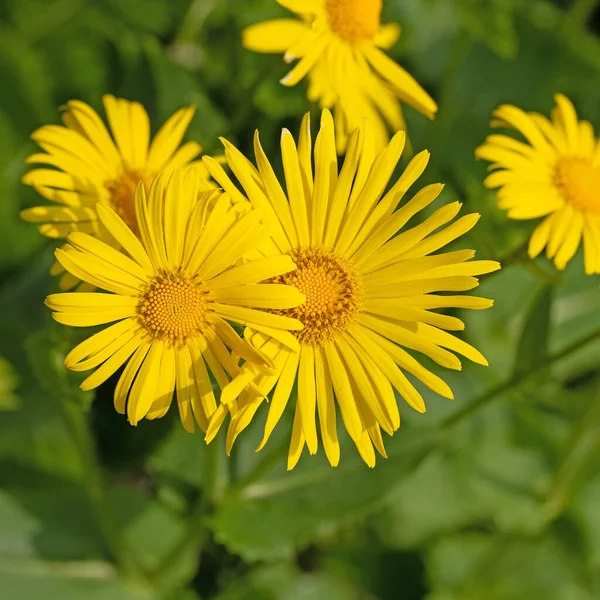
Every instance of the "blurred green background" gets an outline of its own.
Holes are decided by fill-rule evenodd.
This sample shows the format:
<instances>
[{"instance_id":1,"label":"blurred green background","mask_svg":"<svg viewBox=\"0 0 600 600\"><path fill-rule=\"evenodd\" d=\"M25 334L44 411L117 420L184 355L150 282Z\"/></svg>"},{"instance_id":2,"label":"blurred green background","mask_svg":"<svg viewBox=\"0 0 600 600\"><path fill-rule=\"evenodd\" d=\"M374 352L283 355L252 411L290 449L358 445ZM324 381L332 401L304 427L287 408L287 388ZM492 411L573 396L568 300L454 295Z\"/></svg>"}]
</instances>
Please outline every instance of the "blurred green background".
<instances>
[{"instance_id":1,"label":"blurred green background","mask_svg":"<svg viewBox=\"0 0 600 600\"><path fill-rule=\"evenodd\" d=\"M79 378L62 367L64 354L82 334L55 326L41 301L57 284L47 273L52 260L51 243L17 217L20 209L40 202L33 191L20 184L25 157L35 149L27 137L37 126L58 121L58 106L76 97L101 110L101 95L108 92L145 103L155 128L183 104L199 107L188 136L203 143L207 152L219 153L218 135L225 135L249 153L253 131L258 126L267 153L275 157L281 126L296 130L307 105L304 85L288 90L277 82L287 70L280 57L253 54L239 45L243 26L286 13L271 0L0 0L0 600L198 600L306 600L592 600L600 597L600 281L583 275L581 252L561 274L544 257L532 264L524 253L533 223L509 222L482 185L486 165L475 162L472 151L486 136L491 110L506 102L547 113L557 91L572 97L582 117L600 127L600 15L597 0L384 0L384 20L401 22L404 35L390 54L413 73L441 105L434 123L407 108L409 131L414 150L429 148L434 156L422 182L445 181L444 200L464 200L466 209L483 213L482 221L462 247L476 247L479 257L501 259L505 269L485 279L480 294L497 300L492 310L466 315L466 338L489 358L490 368L467 365L462 373L442 373L456 392L453 403L427 393L428 411L423 417L402 406L403 427L387 444L390 457L369 471L350 446L343 446L341 467L331 470L323 456L303 457L293 473L285 473L285 459L291 426L288 414L265 450L255 455L265 412L239 441L230 460L225 456L221 436L207 449L200 434L185 434L174 410L164 419L131 427L112 409L112 379L93 394L78 391Z\"/></svg>"}]
</instances>

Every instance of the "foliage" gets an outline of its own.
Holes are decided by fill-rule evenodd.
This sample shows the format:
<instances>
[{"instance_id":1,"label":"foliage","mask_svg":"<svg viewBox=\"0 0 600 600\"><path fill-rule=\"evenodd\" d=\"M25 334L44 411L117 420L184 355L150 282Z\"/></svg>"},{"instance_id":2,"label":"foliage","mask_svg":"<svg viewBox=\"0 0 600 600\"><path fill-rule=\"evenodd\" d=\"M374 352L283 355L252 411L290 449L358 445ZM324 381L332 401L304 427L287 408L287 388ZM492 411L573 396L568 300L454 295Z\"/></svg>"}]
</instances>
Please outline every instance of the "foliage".
<instances>
[{"instance_id":1,"label":"foliage","mask_svg":"<svg viewBox=\"0 0 600 600\"><path fill-rule=\"evenodd\" d=\"M600 48L592 1L385 0L384 19L402 23L403 37L392 53L440 102L440 116L431 123L413 111L406 110L412 147L433 151L426 179L447 182L446 200L457 198L484 216L469 241L481 257L502 260L505 269L485 279L481 294L497 301L493 310L467 316L466 338L484 351L491 367L465 365L464 372L447 374L457 399L452 403L427 394L428 412L423 417L402 406L403 426L388 445L390 457L371 471L345 446L340 468L330 469L322 456L304 458L293 474L284 471L291 422L283 420L266 449L256 454L262 423L254 423L228 459L221 437L207 449L200 436L186 434L174 417L130 427L111 408L111 380L94 394L78 392L78 376L66 373L61 360L76 340L52 322L41 301L56 286L48 274L51 258L49 243L18 217L18 210L36 203L35 193L18 183L33 146L27 136L41 124L58 121L57 107L75 97L99 109L101 94L108 92L144 102L155 126L184 103L199 107L188 136L219 154L218 136L225 135L250 153L254 128L260 127L264 149L273 157L282 125L297 130L301 115L310 108L301 85L288 90L276 82L287 70L280 57L255 55L240 47L242 27L285 12L272 0L51 0L0 0L0 561L0 599L182 600L402 598L408 600L589 600L600 597L600 375L600 292L597 279L584 276L581 255L561 274L544 258L529 262L524 249L532 224L508 221L482 186L485 169L473 159L473 150L486 136L491 111L502 102L548 113L555 91L572 96L581 114L600 127L597 81L600 76Z\"/></svg>"}]
</instances>

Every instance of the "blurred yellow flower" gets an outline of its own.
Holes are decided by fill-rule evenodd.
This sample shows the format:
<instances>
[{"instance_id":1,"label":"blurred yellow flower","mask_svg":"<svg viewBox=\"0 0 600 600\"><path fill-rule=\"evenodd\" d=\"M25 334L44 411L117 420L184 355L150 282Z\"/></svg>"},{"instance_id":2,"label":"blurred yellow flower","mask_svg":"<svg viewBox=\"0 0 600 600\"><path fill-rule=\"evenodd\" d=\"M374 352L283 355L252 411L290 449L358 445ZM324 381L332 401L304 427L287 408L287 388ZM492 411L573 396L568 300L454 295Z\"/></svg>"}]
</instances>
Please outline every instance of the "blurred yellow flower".
<instances>
[{"instance_id":1,"label":"blurred yellow flower","mask_svg":"<svg viewBox=\"0 0 600 600\"><path fill-rule=\"evenodd\" d=\"M585 274L600 274L600 142L595 136L592 125L586 121L579 121L573 104L561 93L555 96L556 105L550 119L535 112L527 113L516 106L504 105L495 111L492 126L516 129L525 137L526 143L505 135L490 135L476 151L476 156L494 163L489 168L494 171L485 179L485 186L491 189L499 188L497 195L499 207L507 210L510 218L521 220L545 217L535 230L529 242L529 256L534 259L545 247L548 258L553 259L557 268L563 270L583 242Z\"/></svg>"},{"instance_id":2,"label":"blurred yellow flower","mask_svg":"<svg viewBox=\"0 0 600 600\"><path fill-rule=\"evenodd\" d=\"M135 425L144 417L154 419L166 414L176 388L181 420L186 430L194 431L194 418L204 431L216 405L208 370L222 389L221 401L229 404L253 377L242 375L228 348L244 359L255 362L259 369L273 369L271 359L239 337L228 321L243 323L258 329L264 326L285 338L288 329L302 328L298 321L263 309L289 310L304 301L304 296L292 287L278 284L257 284L262 280L281 275L296 268L290 256L277 256L233 266L268 234L267 226L260 224L260 212L248 209L243 215L231 202L229 196L218 191L201 193L201 172L195 167L175 170L171 176L159 175L151 185L147 200L144 185L140 183L135 192L135 214L139 231L139 240L116 212L101 202L98 206L98 218L123 249L124 253L85 233L75 231L67 236L68 244L56 251L57 260L72 276L111 293L81 292L52 294L45 300L57 322L82 328L117 322L87 339L71 351L65 359L66 366L76 372L97 368L80 386L85 390L94 389L127 362L114 393L115 408Z\"/></svg>"},{"instance_id":3,"label":"blurred yellow flower","mask_svg":"<svg viewBox=\"0 0 600 600\"><path fill-rule=\"evenodd\" d=\"M75 231L91 234L110 244L115 244L98 219L96 205L100 200L112 207L134 233L139 234L134 205L134 195L137 184L141 179L147 191L157 174L190 164L201 153L201 145L192 141L180 144L195 111L194 107L183 108L170 117L150 143L150 124L148 115L142 104L105 95L103 101L112 134L112 138L99 116L89 105L77 100L69 101L61 113L65 126L47 125L36 130L31 137L45 152L33 154L26 159L28 164L43 164L49 167L35 168L24 175L22 182L31 186L42 196L57 205L32 207L21 212L23 220L41 224L37 227L41 233L52 238L63 238ZM76 286L80 281L56 264L52 274L64 273L60 281L60 289L69 290ZM205 172L199 161L199 172Z\"/></svg>"},{"instance_id":4,"label":"blurred yellow flower","mask_svg":"<svg viewBox=\"0 0 600 600\"><path fill-rule=\"evenodd\" d=\"M287 86L294 86L308 74L309 78L308 98L312 101L318 101L323 108L335 108L337 149L340 153L345 150L350 132L362 124L364 117L368 118L373 129L377 152L382 150L389 140L387 123L394 132L406 128L398 99L412 106L430 118L437 112L437 105L412 76L381 51L391 48L400 36L400 28L397 24L381 25L382 0L276 0L284 7L297 14L301 19L276 19L248 27L243 34L243 46L258 52L284 53L285 62L300 61L280 82Z\"/></svg>"},{"instance_id":5,"label":"blurred yellow flower","mask_svg":"<svg viewBox=\"0 0 600 600\"><path fill-rule=\"evenodd\" d=\"M445 368L460 369L462 364L453 351L485 366L487 360L474 348L448 332L465 329L461 319L434 311L449 308L485 309L493 305L491 300L448 292L464 292L479 286L477 276L501 268L495 261L472 261L472 249L433 254L472 229L480 215L469 214L451 223L462 206L457 201L442 207L408 229L404 226L438 197L443 185L428 185L399 207L399 203L424 170L430 157L426 150L414 157L398 180L385 192L405 146L405 132L398 132L384 151L376 155L368 124L352 133L343 167L338 173L333 118L325 109L313 152L308 114L303 121L298 146L288 129L282 132L281 147L287 194L280 184L255 134L256 167L225 139L225 158L253 206L260 208L273 236L272 253L290 256L298 268L271 280L297 287L306 297L306 303L292 309L277 309L276 314L303 322L304 328L294 332L296 344L248 326L245 336L276 364L276 374L257 374L256 390L245 390L240 396L228 429L228 452L238 434L248 425L267 394L274 388L260 450L281 418L297 381L298 395L287 468L294 468L305 445L313 455L318 447L316 416L318 412L322 440L328 461L337 466L340 456L336 425L336 400L346 429L369 467L375 464L374 447L385 457L381 429L391 435L401 423L393 387L416 411L425 412L424 400L406 376L407 372L444 397L452 398L450 387L403 348L423 353ZM203 158L212 177L233 197L242 195L215 159ZM213 416L206 439L211 440L223 422L230 407L221 404Z\"/></svg>"}]
</instances>

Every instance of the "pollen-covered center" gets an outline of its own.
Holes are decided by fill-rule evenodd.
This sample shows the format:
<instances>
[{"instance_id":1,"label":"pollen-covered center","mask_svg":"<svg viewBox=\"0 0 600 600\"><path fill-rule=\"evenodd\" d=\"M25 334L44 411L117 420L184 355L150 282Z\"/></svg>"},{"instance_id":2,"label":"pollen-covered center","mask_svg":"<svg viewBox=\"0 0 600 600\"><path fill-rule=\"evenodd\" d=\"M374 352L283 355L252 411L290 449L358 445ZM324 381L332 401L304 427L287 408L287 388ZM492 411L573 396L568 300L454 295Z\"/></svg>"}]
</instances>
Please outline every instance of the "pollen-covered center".
<instances>
[{"instance_id":1,"label":"pollen-covered center","mask_svg":"<svg viewBox=\"0 0 600 600\"><path fill-rule=\"evenodd\" d=\"M297 267L293 272L277 277L274 281L287 284L295 287L306 296L306 302L299 307L275 312L301 320L305 328L295 333L301 343L322 344L346 328L355 317L362 303L362 293L360 283L351 265L343 258L333 253L317 248L292 252L291 256Z\"/></svg>"},{"instance_id":2,"label":"pollen-covered center","mask_svg":"<svg viewBox=\"0 0 600 600\"><path fill-rule=\"evenodd\" d=\"M125 171L119 178L110 181L105 184L110 194L110 198L111 206L115 211L135 234L139 236L139 231L135 209L135 191L139 181L143 181L147 193L154 178L144 172L136 171Z\"/></svg>"},{"instance_id":3,"label":"pollen-covered center","mask_svg":"<svg viewBox=\"0 0 600 600\"><path fill-rule=\"evenodd\" d=\"M566 200L572 205L580 210L591 212L600 213L600 169L591 165L589 160L578 157L568 157L560 160L557 165L556 170L556 180Z\"/></svg>"},{"instance_id":4,"label":"pollen-covered center","mask_svg":"<svg viewBox=\"0 0 600 600\"><path fill-rule=\"evenodd\" d=\"M325 7L330 27L337 35L346 41L354 43L372 39L379 29L382 6L382 0L325 0Z\"/></svg>"},{"instance_id":5,"label":"pollen-covered center","mask_svg":"<svg viewBox=\"0 0 600 600\"><path fill-rule=\"evenodd\" d=\"M147 333L156 339L169 341L177 345L184 343L186 339L201 332L206 322L207 311L206 300L197 285L191 279L179 274L170 274L156 276L141 296L138 308L138 320Z\"/></svg>"}]
</instances>

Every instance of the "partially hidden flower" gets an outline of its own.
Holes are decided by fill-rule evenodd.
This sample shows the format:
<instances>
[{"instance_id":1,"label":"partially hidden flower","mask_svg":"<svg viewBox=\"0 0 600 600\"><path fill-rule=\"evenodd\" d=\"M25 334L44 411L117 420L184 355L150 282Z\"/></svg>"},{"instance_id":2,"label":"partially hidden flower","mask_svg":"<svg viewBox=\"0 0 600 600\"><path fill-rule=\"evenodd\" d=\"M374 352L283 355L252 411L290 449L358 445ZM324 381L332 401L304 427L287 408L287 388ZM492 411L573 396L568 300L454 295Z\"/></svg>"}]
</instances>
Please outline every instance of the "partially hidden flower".
<instances>
[{"instance_id":1,"label":"partially hidden flower","mask_svg":"<svg viewBox=\"0 0 600 600\"><path fill-rule=\"evenodd\" d=\"M281 185L255 134L256 167L230 143L224 139L226 160L252 205L261 209L272 233L273 253L291 257L298 268L269 281L292 285L306 296L306 302L295 308L274 311L281 316L298 319L305 327L293 332L298 347L248 326L246 336L258 350L272 357L277 374L257 374L256 389L243 391L228 427L227 446L229 452L237 435L248 425L266 397L273 390L260 449L265 445L297 386L288 468L293 469L306 445L311 455L317 452L319 426L324 450L331 465L337 465L340 457L336 420L337 411L364 461L371 467L375 465L375 449L385 457L382 430L391 435L401 424L394 389L417 411L425 412L424 399L407 377L407 373L442 396L453 398L449 385L421 364L412 353L422 353L445 368L462 369L458 354L482 365L488 364L480 352L453 334L465 328L459 317L438 312L445 309L487 309L493 301L463 294L479 285L478 276L501 268L495 261L472 261L474 250L438 251L468 232L480 218L476 213L456 219L462 204L455 202L440 207L419 223L417 215L436 199L444 187L439 184L426 186L406 202L402 199L424 171L430 156L426 150L415 156L394 184L387 188L405 146L405 132L398 132L381 154L373 152L372 133L366 125L352 133L343 165L338 171L332 115L325 109L313 151L308 114L303 122L298 144L286 129L280 138L286 189ZM211 175L232 197L242 195L218 163L206 156L204 161ZM215 436L231 407L221 404L212 417L207 439Z\"/></svg>"},{"instance_id":2,"label":"partially hidden flower","mask_svg":"<svg viewBox=\"0 0 600 600\"><path fill-rule=\"evenodd\" d=\"M571 100L559 93L555 98L556 104L550 119L538 113L525 111L512 105L503 105L495 111L492 126L516 129L526 141L516 140L511 136L496 134L488 136L484 144L476 150L476 156L491 162L491 173L485 180L485 187L497 190L498 207L508 211L508 217L519 220L542 219L529 240L529 256L535 259L545 248L548 259L553 259L557 269L563 270L582 244L584 251L584 268L587 275L600 274L600 140L596 138L591 124L587 121L579 121Z\"/></svg>"},{"instance_id":3,"label":"partially hidden flower","mask_svg":"<svg viewBox=\"0 0 600 600\"><path fill-rule=\"evenodd\" d=\"M231 203L229 196L218 191L200 193L202 187L201 174L195 166L155 178L147 195L143 183L138 184L135 195L135 214L139 232L139 239L115 211L103 203L97 204L98 218L124 250L118 250L86 233L74 232L67 236L68 245L56 250L57 261L73 276L105 292L77 292L53 294L46 299L56 321L69 326L88 327L114 323L78 345L65 358L66 367L76 371L96 370L80 385L85 391L95 388L126 364L115 389L114 404L119 413L126 413L131 424L136 425L142 418L161 418L168 410L175 391L182 423L187 431L194 430L194 418L204 431L217 406L209 372L222 390L221 401L229 404L252 378L242 374L230 351L269 373L273 366L271 358L239 337L231 323L240 323L282 338L293 337L287 330L303 327L298 321L277 311L289 310L303 302L304 296L295 288L280 283L258 283L294 270L295 265L290 255L272 256L241 264L240 260L268 235L268 228L260 222L260 212L255 210L242 211Z\"/></svg>"},{"instance_id":4,"label":"partially hidden flower","mask_svg":"<svg viewBox=\"0 0 600 600\"><path fill-rule=\"evenodd\" d=\"M110 244L114 244L98 217L96 206L101 201L111 206L133 232L139 234L134 197L136 186L141 180L147 190L158 173L189 165L200 155L202 148L196 141L180 144L195 112L194 106L183 108L170 117L151 141L149 115L140 103L105 95L103 101L110 128L110 133L97 113L89 105L77 100L69 101L63 109L62 116L65 125L45 125L34 132L31 137L45 152L29 155L27 164L46 165L27 172L21 181L31 186L43 197L54 204L33 207L21 211L24 220L38 224L39 232L51 238L63 238L74 231L90 234ZM52 270L53 274L62 274L59 287L65 291L73 288L80 282L75 276L65 272L57 262ZM199 172L205 181L209 180L201 162L197 161Z\"/></svg>"},{"instance_id":5,"label":"partially hidden flower","mask_svg":"<svg viewBox=\"0 0 600 600\"><path fill-rule=\"evenodd\" d=\"M248 27L243 34L243 46L258 52L283 53L286 62L299 61L281 81L282 85L293 86L308 75L309 79L308 97L312 101L318 101L323 108L334 108L338 152L343 152L351 132L362 123L363 118L368 118L372 126L377 151L383 150L389 140L388 126L393 132L406 128L399 100L412 106L430 118L435 116L437 105L429 95L410 74L385 54L384 50L391 48L400 36L400 27L395 24L381 25L380 18L383 4L382 0L276 0L279 4L297 14L299 19L284 18L268 21Z\"/></svg>"}]
</instances>

